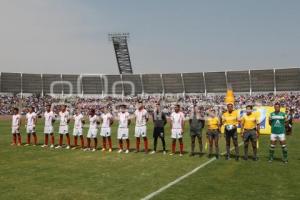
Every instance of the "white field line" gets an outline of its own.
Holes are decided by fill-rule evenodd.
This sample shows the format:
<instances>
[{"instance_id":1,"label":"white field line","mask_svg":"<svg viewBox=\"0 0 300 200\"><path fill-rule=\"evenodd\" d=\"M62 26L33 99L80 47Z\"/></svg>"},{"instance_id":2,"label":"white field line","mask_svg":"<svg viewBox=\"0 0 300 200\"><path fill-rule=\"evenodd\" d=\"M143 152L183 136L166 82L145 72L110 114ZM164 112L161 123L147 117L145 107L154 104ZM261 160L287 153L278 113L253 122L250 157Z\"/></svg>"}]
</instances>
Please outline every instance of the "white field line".
<instances>
[{"instance_id":1,"label":"white field line","mask_svg":"<svg viewBox=\"0 0 300 200\"><path fill-rule=\"evenodd\" d=\"M162 187L156 191L151 193L140 200L149 200L160 193L174 185L186 178L193 174L202 168L203 168L209 164L216 160L216 158L214 157L204 163L200 165L191 171L187 173L182 176L181 176L173 181ZM241 147L239 146L243 145L243 142L240 142L238 146ZM229 150L231 151L235 148L233 147ZM220 154L223 155L227 152L224 152Z\"/></svg>"}]
</instances>

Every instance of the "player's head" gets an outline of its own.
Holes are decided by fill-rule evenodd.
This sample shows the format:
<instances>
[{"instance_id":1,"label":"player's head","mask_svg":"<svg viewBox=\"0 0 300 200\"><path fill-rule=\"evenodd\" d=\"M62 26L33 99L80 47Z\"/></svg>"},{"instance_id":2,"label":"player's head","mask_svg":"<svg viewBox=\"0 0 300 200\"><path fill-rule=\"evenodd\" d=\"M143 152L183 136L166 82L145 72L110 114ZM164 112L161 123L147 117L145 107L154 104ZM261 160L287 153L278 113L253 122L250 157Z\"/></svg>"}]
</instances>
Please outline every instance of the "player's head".
<instances>
[{"instance_id":1,"label":"player's head","mask_svg":"<svg viewBox=\"0 0 300 200\"><path fill-rule=\"evenodd\" d=\"M104 106L102 110L103 110L104 113L108 113L108 106Z\"/></svg>"},{"instance_id":2,"label":"player's head","mask_svg":"<svg viewBox=\"0 0 300 200\"><path fill-rule=\"evenodd\" d=\"M280 108L281 106L279 102L277 102L274 104L274 108L275 112L280 112Z\"/></svg>"},{"instance_id":3,"label":"player's head","mask_svg":"<svg viewBox=\"0 0 300 200\"><path fill-rule=\"evenodd\" d=\"M210 118L211 117L215 117L216 115L216 113L214 109L211 109L209 113Z\"/></svg>"},{"instance_id":4,"label":"player's head","mask_svg":"<svg viewBox=\"0 0 300 200\"><path fill-rule=\"evenodd\" d=\"M66 105L61 105L61 111L64 112L66 111Z\"/></svg>"},{"instance_id":5,"label":"player's head","mask_svg":"<svg viewBox=\"0 0 300 200\"><path fill-rule=\"evenodd\" d=\"M144 108L143 102L144 101L140 100L138 102L138 109L141 110Z\"/></svg>"},{"instance_id":6,"label":"player's head","mask_svg":"<svg viewBox=\"0 0 300 200\"><path fill-rule=\"evenodd\" d=\"M34 107L30 106L28 109L29 113L32 113L34 111Z\"/></svg>"},{"instance_id":7,"label":"player's head","mask_svg":"<svg viewBox=\"0 0 300 200\"><path fill-rule=\"evenodd\" d=\"M176 111L174 112L179 112L180 110L180 105L178 104L176 104L174 110Z\"/></svg>"},{"instance_id":8,"label":"player's head","mask_svg":"<svg viewBox=\"0 0 300 200\"><path fill-rule=\"evenodd\" d=\"M14 108L13 111L13 112L15 115L19 113L19 109L18 108Z\"/></svg>"},{"instance_id":9,"label":"player's head","mask_svg":"<svg viewBox=\"0 0 300 200\"><path fill-rule=\"evenodd\" d=\"M157 102L156 105L156 110L160 111L161 107L160 102Z\"/></svg>"},{"instance_id":10,"label":"player's head","mask_svg":"<svg viewBox=\"0 0 300 200\"><path fill-rule=\"evenodd\" d=\"M90 115L93 116L95 115L95 109L90 109Z\"/></svg>"},{"instance_id":11,"label":"player's head","mask_svg":"<svg viewBox=\"0 0 300 200\"><path fill-rule=\"evenodd\" d=\"M294 109L291 108L289 111L290 114L293 114L294 113Z\"/></svg>"},{"instance_id":12,"label":"player's head","mask_svg":"<svg viewBox=\"0 0 300 200\"><path fill-rule=\"evenodd\" d=\"M125 113L126 109L126 105L122 105L121 104L120 109L122 113Z\"/></svg>"},{"instance_id":13,"label":"player's head","mask_svg":"<svg viewBox=\"0 0 300 200\"><path fill-rule=\"evenodd\" d=\"M253 106L251 105L247 105L246 108L246 112L247 114L251 114L253 109Z\"/></svg>"},{"instance_id":14,"label":"player's head","mask_svg":"<svg viewBox=\"0 0 300 200\"><path fill-rule=\"evenodd\" d=\"M51 111L51 105L49 104L47 105L46 106L46 111L49 112Z\"/></svg>"},{"instance_id":15,"label":"player's head","mask_svg":"<svg viewBox=\"0 0 300 200\"><path fill-rule=\"evenodd\" d=\"M75 111L75 114L79 115L81 113L81 109L79 108L78 107Z\"/></svg>"},{"instance_id":16,"label":"player's head","mask_svg":"<svg viewBox=\"0 0 300 200\"><path fill-rule=\"evenodd\" d=\"M232 112L233 110L233 104L232 103L228 103L227 106L227 108L228 112Z\"/></svg>"}]
</instances>

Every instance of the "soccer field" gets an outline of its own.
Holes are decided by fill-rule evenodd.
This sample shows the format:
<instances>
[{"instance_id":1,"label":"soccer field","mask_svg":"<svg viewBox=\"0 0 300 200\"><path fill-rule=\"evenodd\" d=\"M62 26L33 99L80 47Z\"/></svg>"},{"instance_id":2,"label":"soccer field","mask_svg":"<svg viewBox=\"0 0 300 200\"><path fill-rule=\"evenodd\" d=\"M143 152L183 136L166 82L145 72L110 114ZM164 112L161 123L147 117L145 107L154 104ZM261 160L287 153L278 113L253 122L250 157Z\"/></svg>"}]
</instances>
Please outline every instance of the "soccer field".
<instances>
[{"instance_id":1,"label":"soccer field","mask_svg":"<svg viewBox=\"0 0 300 200\"><path fill-rule=\"evenodd\" d=\"M0 142L0 189L0 200L11 199L108 199L140 199L173 181L209 160L206 155L190 157L187 152L183 157L165 155L158 153L153 155L141 153L136 153L122 154L117 154L116 126L113 127L113 144L115 148L113 152L84 152L80 150L70 150L62 149L56 150L44 149L39 146L19 147L11 146L10 121L1 119L0 124L1 137ZM300 140L300 124L295 124L293 136L288 136L289 164L281 163L281 149L277 146L275 155L278 159L271 163L267 162L269 136L261 136L259 154L260 160L256 162L250 160L237 162L233 159L226 162L223 157L219 160L214 161L185 179L157 195L152 199L203 199L207 200L220 199L224 200L257 199L277 200L282 199L300 199L300 152L299 148ZM185 151L190 151L190 141L187 125L184 138ZM40 145L43 141L42 126L43 121L39 119L37 129ZM170 149L170 134L168 126L166 130L167 148ZM135 141L133 137L133 125L131 125L131 148L135 148ZM152 149L152 126L149 125L148 134L150 141L150 146ZM221 152L225 151L223 136L221 142ZM26 140L23 127L22 132L22 142ZM244 148L240 146L241 156ZM161 145L159 140L159 150Z\"/></svg>"}]
</instances>

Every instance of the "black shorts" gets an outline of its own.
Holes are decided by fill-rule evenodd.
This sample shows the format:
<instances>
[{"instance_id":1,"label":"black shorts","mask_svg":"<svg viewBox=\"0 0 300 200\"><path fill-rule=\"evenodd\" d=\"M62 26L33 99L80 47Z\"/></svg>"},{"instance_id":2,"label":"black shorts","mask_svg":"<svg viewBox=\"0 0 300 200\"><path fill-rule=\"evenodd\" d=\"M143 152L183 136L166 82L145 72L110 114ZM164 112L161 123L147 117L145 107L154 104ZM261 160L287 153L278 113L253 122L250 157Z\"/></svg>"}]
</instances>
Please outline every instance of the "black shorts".
<instances>
[{"instance_id":1,"label":"black shorts","mask_svg":"<svg viewBox=\"0 0 300 200\"><path fill-rule=\"evenodd\" d=\"M155 138L160 137L164 137L164 128L162 127L155 127L153 131L153 137Z\"/></svg>"},{"instance_id":2,"label":"black shorts","mask_svg":"<svg viewBox=\"0 0 300 200\"><path fill-rule=\"evenodd\" d=\"M225 129L225 138L230 140L230 138L235 139L239 138L238 137L237 133L237 129L235 128L236 129L228 130Z\"/></svg>"}]
</instances>

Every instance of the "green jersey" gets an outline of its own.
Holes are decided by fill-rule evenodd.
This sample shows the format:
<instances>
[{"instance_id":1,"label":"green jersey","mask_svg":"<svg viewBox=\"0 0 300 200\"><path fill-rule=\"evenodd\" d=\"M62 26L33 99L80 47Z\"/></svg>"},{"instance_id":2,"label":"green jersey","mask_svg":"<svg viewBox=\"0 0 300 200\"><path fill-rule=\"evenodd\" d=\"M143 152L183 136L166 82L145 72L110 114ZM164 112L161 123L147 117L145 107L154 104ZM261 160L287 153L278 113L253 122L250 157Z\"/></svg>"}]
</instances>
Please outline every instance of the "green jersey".
<instances>
[{"instance_id":1,"label":"green jersey","mask_svg":"<svg viewBox=\"0 0 300 200\"><path fill-rule=\"evenodd\" d=\"M273 112L272 112L269 119L271 123L271 132L274 134L285 134L285 124L286 114L282 112L277 112L279 113Z\"/></svg>"}]
</instances>

